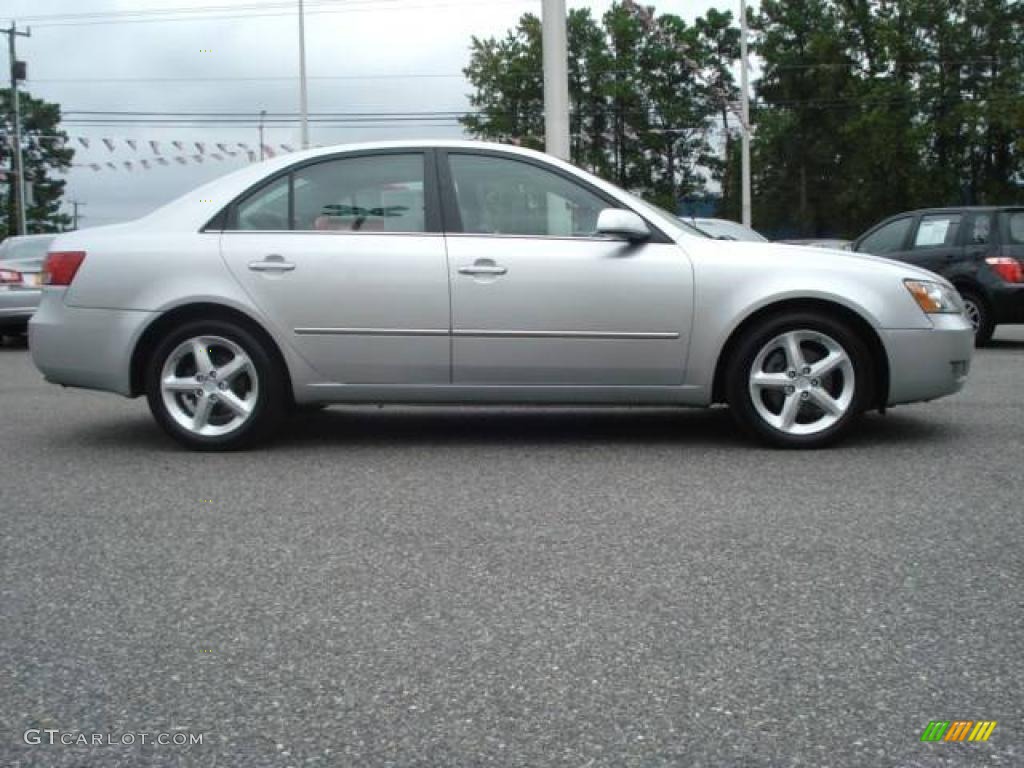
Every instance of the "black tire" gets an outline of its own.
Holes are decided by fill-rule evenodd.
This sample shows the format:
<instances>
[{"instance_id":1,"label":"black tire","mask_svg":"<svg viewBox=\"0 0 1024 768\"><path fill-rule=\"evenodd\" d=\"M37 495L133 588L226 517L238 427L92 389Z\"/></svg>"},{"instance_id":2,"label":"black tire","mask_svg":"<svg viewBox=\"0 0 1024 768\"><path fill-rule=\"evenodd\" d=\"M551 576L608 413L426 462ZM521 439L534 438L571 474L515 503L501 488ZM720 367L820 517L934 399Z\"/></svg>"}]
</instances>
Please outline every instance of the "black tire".
<instances>
[{"instance_id":1,"label":"black tire","mask_svg":"<svg viewBox=\"0 0 1024 768\"><path fill-rule=\"evenodd\" d=\"M734 348L726 367L726 398L733 416L743 430L759 440L775 447L795 449L815 449L825 447L837 441L850 429L862 412L871 407L874 401L875 377L873 360L867 345L847 323L823 313L803 311L783 312L746 330ZM821 333L829 337L841 346L852 364L854 384L853 397L847 410L834 424L813 434L796 435L785 432L766 421L755 406L751 393L750 379L755 361L761 351L775 338L792 331L808 331Z\"/></svg>"},{"instance_id":2,"label":"black tire","mask_svg":"<svg viewBox=\"0 0 1024 768\"><path fill-rule=\"evenodd\" d=\"M975 291L968 289L961 291L961 296L968 311L968 316L972 315L972 309L976 314L977 322L975 326L975 347L985 347L991 340L995 330L995 326L991 310L985 299Z\"/></svg>"},{"instance_id":3,"label":"black tire","mask_svg":"<svg viewBox=\"0 0 1024 768\"><path fill-rule=\"evenodd\" d=\"M229 451L247 448L270 436L278 426L286 413L289 400L284 377L286 373L263 341L244 326L229 320L213 319L190 321L175 329L163 338L153 351L146 368L145 387L149 407L158 424L177 441L189 449L205 451ZM160 379L163 367L169 356L183 341L200 336L218 336L237 344L251 360L258 379L258 388L251 414L245 422L233 431L223 435L209 436L193 433L181 426L168 411L162 395Z\"/></svg>"}]
</instances>

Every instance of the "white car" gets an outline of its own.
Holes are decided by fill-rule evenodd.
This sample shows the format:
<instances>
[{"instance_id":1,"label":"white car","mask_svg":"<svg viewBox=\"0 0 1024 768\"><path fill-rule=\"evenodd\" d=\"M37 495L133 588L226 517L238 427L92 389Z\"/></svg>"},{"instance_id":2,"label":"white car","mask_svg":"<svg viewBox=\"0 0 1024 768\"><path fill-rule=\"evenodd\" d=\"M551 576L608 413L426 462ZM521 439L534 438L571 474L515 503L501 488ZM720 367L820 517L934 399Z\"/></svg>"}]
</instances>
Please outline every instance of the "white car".
<instances>
[{"instance_id":1,"label":"white car","mask_svg":"<svg viewBox=\"0 0 1024 768\"><path fill-rule=\"evenodd\" d=\"M775 446L818 447L840 437L863 411L949 395L964 386L973 350L972 333L956 292L942 277L905 264L840 252L825 260L812 249L709 239L672 216L566 163L529 150L469 141L364 144L312 150L254 165L206 185L138 221L60 235L46 261L43 300L29 327L33 360L50 382L147 397L156 421L174 437L194 449L242 447L267 434L293 405L335 403L567 403L705 406L726 401L744 427Z\"/></svg>"}]
</instances>

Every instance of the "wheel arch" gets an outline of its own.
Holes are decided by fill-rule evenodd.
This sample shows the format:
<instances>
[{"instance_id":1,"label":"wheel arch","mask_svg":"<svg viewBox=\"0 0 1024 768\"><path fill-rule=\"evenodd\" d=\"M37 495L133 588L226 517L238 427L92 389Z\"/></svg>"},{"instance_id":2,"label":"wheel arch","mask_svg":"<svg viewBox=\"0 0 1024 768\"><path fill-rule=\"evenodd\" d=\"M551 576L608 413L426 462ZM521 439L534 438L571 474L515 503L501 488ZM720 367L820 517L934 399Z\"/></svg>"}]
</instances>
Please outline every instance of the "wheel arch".
<instances>
[{"instance_id":1,"label":"wheel arch","mask_svg":"<svg viewBox=\"0 0 1024 768\"><path fill-rule=\"evenodd\" d=\"M176 326L193 320L216 319L236 322L264 342L271 355L285 373L284 378L288 399L294 402L290 370L280 347L270 333L253 317L238 309L213 302L193 302L168 309L149 324L140 336L132 352L130 367L130 395L135 398L145 392L145 372L148 359L166 333Z\"/></svg>"},{"instance_id":2,"label":"wheel arch","mask_svg":"<svg viewBox=\"0 0 1024 768\"><path fill-rule=\"evenodd\" d=\"M759 308L744 318L731 332L717 358L713 380L712 403L725 402L725 373L728 363L740 340L747 330L770 316L789 311L810 311L822 313L849 324L864 340L872 357L875 377L872 407L884 408L888 398L890 375L889 362L885 347L878 333L869 321L856 311L842 304L825 299L795 298L775 302Z\"/></svg>"}]
</instances>

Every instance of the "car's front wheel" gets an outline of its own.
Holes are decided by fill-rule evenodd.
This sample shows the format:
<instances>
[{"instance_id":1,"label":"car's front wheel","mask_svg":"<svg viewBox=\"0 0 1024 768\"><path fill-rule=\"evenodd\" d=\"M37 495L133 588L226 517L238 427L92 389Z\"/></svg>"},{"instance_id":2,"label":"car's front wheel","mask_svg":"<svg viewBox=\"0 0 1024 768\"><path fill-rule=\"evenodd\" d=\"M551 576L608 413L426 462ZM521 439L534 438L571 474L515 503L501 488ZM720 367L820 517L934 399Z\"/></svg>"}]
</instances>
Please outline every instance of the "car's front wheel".
<instances>
[{"instance_id":1,"label":"car's front wheel","mask_svg":"<svg viewBox=\"0 0 1024 768\"><path fill-rule=\"evenodd\" d=\"M736 347L727 369L727 397L731 410L741 426L759 438L777 447L800 448L822 447L841 437L871 401L873 382L871 355L863 341L845 323L823 314L795 312L780 315L746 332Z\"/></svg>"},{"instance_id":2,"label":"car's front wheel","mask_svg":"<svg viewBox=\"0 0 1024 768\"><path fill-rule=\"evenodd\" d=\"M246 447L267 436L276 427L285 411L286 393L282 372L263 342L247 329L230 321L211 320L187 322L163 338L152 353L147 371L146 388L149 406L156 420L170 435L189 448L201 450L232 450Z\"/></svg>"}]
</instances>

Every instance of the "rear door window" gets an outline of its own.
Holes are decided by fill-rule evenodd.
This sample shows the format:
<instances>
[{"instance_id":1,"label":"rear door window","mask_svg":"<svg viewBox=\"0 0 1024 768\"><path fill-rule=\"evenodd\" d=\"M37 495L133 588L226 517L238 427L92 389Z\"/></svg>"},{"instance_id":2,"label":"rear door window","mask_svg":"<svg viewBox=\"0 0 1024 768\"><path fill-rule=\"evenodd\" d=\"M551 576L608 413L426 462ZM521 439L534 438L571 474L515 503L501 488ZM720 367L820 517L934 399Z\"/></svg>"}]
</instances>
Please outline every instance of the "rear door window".
<instances>
[{"instance_id":1,"label":"rear door window","mask_svg":"<svg viewBox=\"0 0 1024 768\"><path fill-rule=\"evenodd\" d=\"M1007 227L1008 243L1014 245L1024 245L1024 210L1020 211L1011 211L1007 213Z\"/></svg>"},{"instance_id":2,"label":"rear door window","mask_svg":"<svg viewBox=\"0 0 1024 768\"><path fill-rule=\"evenodd\" d=\"M952 247L957 244L962 217L960 213L946 213L926 215L921 218L913 243L913 250L940 247Z\"/></svg>"},{"instance_id":3,"label":"rear door window","mask_svg":"<svg viewBox=\"0 0 1024 768\"><path fill-rule=\"evenodd\" d=\"M994 226L994 214L990 213L979 213L974 216L967 229L967 234L966 241L967 245L989 245L992 241L993 232Z\"/></svg>"}]
</instances>

